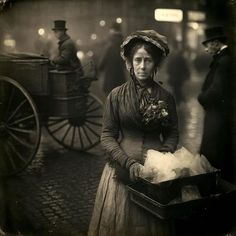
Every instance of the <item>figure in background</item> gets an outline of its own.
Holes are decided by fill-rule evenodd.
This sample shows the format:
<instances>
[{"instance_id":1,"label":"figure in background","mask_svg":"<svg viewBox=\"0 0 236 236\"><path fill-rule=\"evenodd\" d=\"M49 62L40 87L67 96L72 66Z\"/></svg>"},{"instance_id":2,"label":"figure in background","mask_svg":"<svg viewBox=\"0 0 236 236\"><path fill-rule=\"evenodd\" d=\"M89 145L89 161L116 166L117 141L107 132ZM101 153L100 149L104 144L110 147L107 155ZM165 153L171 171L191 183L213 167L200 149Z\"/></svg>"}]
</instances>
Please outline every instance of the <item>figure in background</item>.
<instances>
[{"instance_id":1,"label":"figure in background","mask_svg":"<svg viewBox=\"0 0 236 236\"><path fill-rule=\"evenodd\" d=\"M213 166L222 170L222 177L231 180L232 176L232 167L231 138L232 136L230 131L232 128L230 120L232 116L231 111L231 91L232 86L230 85L232 77L231 70L231 57L229 48L227 44L227 40L222 27L217 26L205 30L206 39L203 43L205 50L213 56L213 59L208 73L203 84L201 92L198 97L198 100L204 109L205 113L203 135L200 149L200 153L206 156L207 158Z\"/></svg>"},{"instance_id":2,"label":"figure in background","mask_svg":"<svg viewBox=\"0 0 236 236\"><path fill-rule=\"evenodd\" d=\"M107 96L112 89L122 84L126 81L125 68L124 62L120 56L120 46L122 42L123 38L121 30L121 25L115 22L111 25L109 32L109 36L102 54L99 60L98 65L98 70L101 75L103 78L103 90L106 96Z\"/></svg>"},{"instance_id":3,"label":"figure in background","mask_svg":"<svg viewBox=\"0 0 236 236\"><path fill-rule=\"evenodd\" d=\"M58 45L59 54L51 61L53 66L58 70L68 70L77 71L78 75L83 75L83 71L82 68L81 63L77 56L77 49L75 44L70 37L66 32L67 30L66 26L66 22L63 20L58 20L54 21L54 27L52 30L54 31L55 37L59 40Z\"/></svg>"},{"instance_id":4,"label":"figure in background","mask_svg":"<svg viewBox=\"0 0 236 236\"><path fill-rule=\"evenodd\" d=\"M176 103L179 104L183 101L185 100L184 91L183 92L183 87L186 81L190 79L190 72L188 63L184 55L184 51L181 47L180 42L174 40L172 53L170 54L167 65L168 81L169 85L171 86Z\"/></svg>"},{"instance_id":5,"label":"figure in background","mask_svg":"<svg viewBox=\"0 0 236 236\"><path fill-rule=\"evenodd\" d=\"M92 218L90 224L88 236L129 236L133 235L144 236L150 236L154 235L167 236L174 234L173 222L168 220L161 220L135 205L130 199L129 193L126 184L137 180L142 170L147 150L152 149L162 152L175 152L178 142L178 120L175 103L173 96L158 84L153 79L162 61L168 55L169 51L166 37L153 30L138 31L128 36L121 46L121 54L126 63L128 71L130 72L130 80L111 91L107 98L104 114L103 127L101 137L101 143L105 150L107 157L107 163L104 168L98 189ZM157 109L162 103L163 109L157 113Z\"/></svg>"}]
</instances>

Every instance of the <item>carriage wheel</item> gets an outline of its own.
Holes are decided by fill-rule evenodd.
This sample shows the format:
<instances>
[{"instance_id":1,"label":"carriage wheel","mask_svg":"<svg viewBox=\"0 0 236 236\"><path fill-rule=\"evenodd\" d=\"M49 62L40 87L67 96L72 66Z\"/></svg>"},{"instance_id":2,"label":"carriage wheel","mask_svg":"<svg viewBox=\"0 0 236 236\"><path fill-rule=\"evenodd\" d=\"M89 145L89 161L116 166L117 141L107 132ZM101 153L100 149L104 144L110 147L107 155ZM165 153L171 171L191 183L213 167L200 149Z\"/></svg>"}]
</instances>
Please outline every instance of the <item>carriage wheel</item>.
<instances>
[{"instance_id":1,"label":"carriage wheel","mask_svg":"<svg viewBox=\"0 0 236 236\"><path fill-rule=\"evenodd\" d=\"M31 97L25 89L17 82L7 77L2 77L1 75L0 80L0 175L2 176L15 174L21 171L28 166L37 152L40 140L40 125L37 110L35 105Z\"/></svg>"},{"instance_id":2,"label":"carriage wheel","mask_svg":"<svg viewBox=\"0 0 236 236\"><path fill-rule=\"evenodd\" d=\"M100 133L101 133L103 109L102 101L94 95L90 94L87 99L86 106L86 112L80 111L77 117L69 118L53 117L49 117L47 122L46 127L49 133L58 143L66 148L77 151L85 151L90 149L96 145L100 142Z\"/></svg>"}]
</instances>

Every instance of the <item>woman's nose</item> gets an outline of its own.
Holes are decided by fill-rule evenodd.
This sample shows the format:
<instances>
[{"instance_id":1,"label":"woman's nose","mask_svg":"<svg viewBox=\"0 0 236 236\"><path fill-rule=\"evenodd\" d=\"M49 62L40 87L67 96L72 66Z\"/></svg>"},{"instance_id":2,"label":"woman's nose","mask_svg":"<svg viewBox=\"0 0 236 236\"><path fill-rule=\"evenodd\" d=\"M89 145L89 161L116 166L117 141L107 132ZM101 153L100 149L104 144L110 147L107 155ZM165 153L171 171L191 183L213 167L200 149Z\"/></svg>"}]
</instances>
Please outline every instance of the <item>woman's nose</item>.
<instances>
[{"instance_id":1,"label":"woman's nose","mask_svg":"<svg viewBox=\"0 0 236 236\"><path fill-rule=\"evenodd\" d=\"M143 59L140 64L140 66L142 69L145 68L145 61Z\"/></svg>"}]
</instances>

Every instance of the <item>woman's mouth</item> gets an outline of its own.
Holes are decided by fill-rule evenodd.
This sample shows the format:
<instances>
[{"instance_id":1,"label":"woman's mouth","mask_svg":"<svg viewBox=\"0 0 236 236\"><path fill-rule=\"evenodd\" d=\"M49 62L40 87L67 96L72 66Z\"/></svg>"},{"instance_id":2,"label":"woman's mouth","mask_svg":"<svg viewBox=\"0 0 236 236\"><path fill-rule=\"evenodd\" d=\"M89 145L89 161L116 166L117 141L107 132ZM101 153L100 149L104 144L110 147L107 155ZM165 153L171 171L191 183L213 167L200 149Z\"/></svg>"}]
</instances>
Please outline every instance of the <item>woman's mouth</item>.
<instances>
[{"instance_id":1,"label":"woman's mouth","mask_svg":"<svg viewBox=\"0 0 236 236\"><path fill-rule=\"evenodd\" d=\"M145 73L138 73L139 76L147 76L147 74Z\"/></svg>"}]
</instances>

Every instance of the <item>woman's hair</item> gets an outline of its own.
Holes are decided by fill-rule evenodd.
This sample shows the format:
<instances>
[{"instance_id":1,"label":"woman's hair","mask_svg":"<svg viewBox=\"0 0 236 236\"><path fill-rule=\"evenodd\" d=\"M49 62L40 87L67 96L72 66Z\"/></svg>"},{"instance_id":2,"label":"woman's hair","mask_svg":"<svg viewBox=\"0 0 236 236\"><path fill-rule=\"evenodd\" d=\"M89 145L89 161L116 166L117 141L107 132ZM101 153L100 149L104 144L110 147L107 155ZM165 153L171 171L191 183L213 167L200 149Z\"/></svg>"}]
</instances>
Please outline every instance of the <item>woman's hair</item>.
<instances>
[{"instance_id":1,"label":"woman's hair","mask_svg":"<svg viewBox=\"0 0 236 236\"><path fill-rule=\"evenodd\" d=\"M158 67L163 60L164 58L163 52L151 43L143 41L144 40L135 40L135 42L133 42L128 53L127 57L128 61L132 64L133 57L134 55L137 51L139 49L142 47L151 55L155 63L155 67Z\"/></svg>"}]
</instances>

